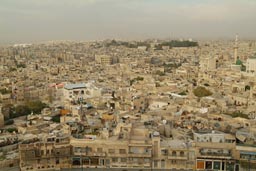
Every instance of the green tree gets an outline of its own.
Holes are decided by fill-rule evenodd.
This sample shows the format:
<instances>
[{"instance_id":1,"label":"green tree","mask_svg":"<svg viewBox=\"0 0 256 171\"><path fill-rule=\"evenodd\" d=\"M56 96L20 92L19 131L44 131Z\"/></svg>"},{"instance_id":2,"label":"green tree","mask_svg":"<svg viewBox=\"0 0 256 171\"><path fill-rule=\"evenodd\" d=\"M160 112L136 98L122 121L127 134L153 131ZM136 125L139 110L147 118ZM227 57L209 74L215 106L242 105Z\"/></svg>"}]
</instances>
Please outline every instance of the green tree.
<instances>
[{"instance_id":1,"label":"green tree","mask_svg":"<svg viewBox=\"0 0 256 171\"><path fill-rule=\"evenodd\" d=\"M11 93L11 91L5 88L1 89L0 90L1 95L2 94L6 94Z\"/></svg>"},{"instance_id":2,"label":"green tree","mask_svg":"<svg viewBox=\"0 0 256 171\"><path fill-rule=\"evenodd\" d=\"M157 70L155 74L160 76L164 76L166 74L164 72Z\"/></svg>"},{"instance_id":3,"label":"green tree","mask_svg":"<svg viewBox=\"0 0 256 171\"><path fill-rule=\"evenodd\" d=\"M212 95L212 92L211 92L204 87L199 86L198 88L197 86L197 88L193 90L194 95L198 97L203 97Z\"/></svg>"},{"instance_id":4,"label":"green tree","mask_svg":"<svg viewBox=\"0 0 256 171\"><path fill-rule=\"evenodd\" d=\"M24 105L17 105L19 106L15 107L14 111L11 113L10 117L13 118L21 116L27 115L31 113L31 111L28 106Z\"/></svg>"},{"instance_id":5,"label":"green tree","mask_svg":"<svg viewBox=\"0 0 256 171\"><path fill-rule=\"evenodd\" d=\"M248 85L245 86L245 91L250 90L250 86Z\"/></svg>"},{"instance_id":6,"label":"green tree","mask_svg":"<svg viewBox=\"0 0 256 171\"><path fill-rule=\"evenodd\" d=\"M188 94L184 91L183 91L177 94L181 95L186 95Z\"/></svg>"},{"instance_id":7,"label":"green tree","mask_svg":"<svg viewBox=\"0 0 256 171\"><path fill-rule=\"evenodd\" d=\"M46 104L41 102L42 101L29 101L31 102L27 102L26 106L31 110L29 111L33 111L35 113L40 113L43 108L47 107L47 105Z\"/></svg>"},{"instance_id":8,"label":"green tree","mask_svg":"<svg viewBox=\"0 0 256 171\"><path fill-rule=\"evenodd\" d=\"M12 119L5 121L5 125L12 125L14 122L14 120Z\"/></svg>"},{"instance_id":9,"label":"green tree","mask_svg":"<svg viewBox=\"0 0 256 171\"><path fill-rule=\"evenodd\" d=\"M52 121L58 123L60 123L60 115L56 115L52 117Z\"/></svg>"}]
</instances>

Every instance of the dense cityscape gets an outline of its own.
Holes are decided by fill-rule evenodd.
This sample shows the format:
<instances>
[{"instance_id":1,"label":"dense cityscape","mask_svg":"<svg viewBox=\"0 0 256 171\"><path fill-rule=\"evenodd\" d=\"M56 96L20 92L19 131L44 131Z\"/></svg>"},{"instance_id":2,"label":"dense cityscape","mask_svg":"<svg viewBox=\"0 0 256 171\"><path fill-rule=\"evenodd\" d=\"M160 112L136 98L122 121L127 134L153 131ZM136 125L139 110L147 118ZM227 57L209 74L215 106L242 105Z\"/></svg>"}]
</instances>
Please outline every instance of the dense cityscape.
<instances>
[{"instance_id":1,"label":"dense cityscape","mask_svg":"<svg viewBox=\"0 0 256 171\"><path fill-rule=\"evenodd\" d=\"M256 41L239 41L238 36L233 41L197 42L191 40L150 40L138 42L134 41L128 42L113 40L90 42L50 42L39 44L17 44L1 48L1 87L0 91L1 105L0 125L2 128L0 136L1 154L1 167L18 166L22 171L29 170L48 170L78 168L99 168L123 170L139 168L148 170L152 169L215 170L244 170L256 168L255 125L256 75Z\"/></svg>"},{"instance_id":2,"label":"dense cityscape","mask_svg":"<svg viewBox=\"0 0 256 171\"><path fill-rule=\"evenodd\" d=\"M256 19L256 0L94 0L1 0L0 7L0 171L256 171Z\"/></svg>"}]
</instances>

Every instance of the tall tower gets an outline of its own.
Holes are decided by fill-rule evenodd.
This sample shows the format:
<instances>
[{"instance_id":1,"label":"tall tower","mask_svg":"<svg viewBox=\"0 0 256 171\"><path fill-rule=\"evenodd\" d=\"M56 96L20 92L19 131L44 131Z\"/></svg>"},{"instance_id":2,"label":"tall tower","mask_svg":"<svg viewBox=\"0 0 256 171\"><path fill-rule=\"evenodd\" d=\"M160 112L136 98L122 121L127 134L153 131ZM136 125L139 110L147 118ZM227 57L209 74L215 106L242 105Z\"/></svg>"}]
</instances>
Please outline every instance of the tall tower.
<instances>
[{"instance_id":1,"label":"tall tower","mask_svg":"<svg viewBox=\"0 0 256 171\"><path fill-rule=\"evenodd\" d=\"M4 115L2 113L2 105L0 103L0 127L1 129L4 125Z\"/></svg>"},{"instance_id":2,"label":"tall tower","mask_svg":"<svg viewBox=\"0 0 256 171\"><path fill-rule=\"evenodd\" d=\"M236 34L235 42L234 49L234 63L236 63L237 59L238 54L237 56L238 52L238 35Z\"/></svg>"}]
</instances>

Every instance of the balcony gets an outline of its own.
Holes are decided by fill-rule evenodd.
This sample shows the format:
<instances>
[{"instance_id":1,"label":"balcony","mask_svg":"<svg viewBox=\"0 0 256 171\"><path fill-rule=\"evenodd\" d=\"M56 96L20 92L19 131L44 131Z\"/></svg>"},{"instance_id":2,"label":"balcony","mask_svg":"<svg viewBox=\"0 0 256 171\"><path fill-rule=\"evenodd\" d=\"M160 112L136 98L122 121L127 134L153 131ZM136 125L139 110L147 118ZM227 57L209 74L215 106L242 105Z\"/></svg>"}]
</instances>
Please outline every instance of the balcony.
<instances>
[{"instance_id":1,"label":"balcony","mask_svg":"<svg viewBox=\"0 0 256 171\"><path fill-rule=\"evenodd\" d=\"M131 153L130 151L129 156L130 157L150 157L153 155L150 153Z\"/></svg>"},{"instance_id":2,"label":"balcony","mask_svg":"<svg viewBox=\"0 0 256 171\"><path fill-rule=\"evenodd\" d=\"M228 159L232 158L232 154L231 153L227 153L213 152L200 152L201 157L210 158L223 158Z\"/></svg>"},{"instance_id":3,"label":"balcony","mask_svg":"<svg viewBox=\"0 0 256 171\"><path fill-rule=\"evenodd\" d=\"M127 153L122 154L120 153L108 153L107 156L110 157L127 157Z\"/></svg>"},{"instance_id":4,"label":"balcony","mask_svg":"<svg viewBox=\"0 0 256 171\"><path fill-rule=\"evenodd\" d=\"M187 160L187 156L168 156L168 159L175 160Z\"/></svg>"},{"instance_id":5,"label":"balcony","mask_svg":"<svg viewBox=\"0 0 256 171\"><path fill-rule=\"evenodd\" d=\"M99 152L86 152L88 153L84 152L74 152L74 155L77 156L102 156L102 157L106 156L106 153L102 152L101 153Z\"/></svg>"}]
</instances>

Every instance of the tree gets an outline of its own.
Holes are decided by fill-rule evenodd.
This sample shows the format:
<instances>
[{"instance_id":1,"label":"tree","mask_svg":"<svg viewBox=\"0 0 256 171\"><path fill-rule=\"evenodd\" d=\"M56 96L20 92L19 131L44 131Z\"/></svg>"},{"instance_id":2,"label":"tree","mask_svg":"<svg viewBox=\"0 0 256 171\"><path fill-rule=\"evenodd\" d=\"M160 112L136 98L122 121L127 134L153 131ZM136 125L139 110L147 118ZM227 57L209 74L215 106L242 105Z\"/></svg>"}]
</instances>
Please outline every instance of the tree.
<instances>
[{"instance_id":1,"label":"tree","mask_svg":"<svg viewBox=\"0 0 256 171\"><path fill-rule=\"evenodd\" d=\"M47 107L47 105L46 104L41 102L42 101L31 101L27 103L26 106L31 110L29 111L33 111L35 113L40 113L43 108Z\"/></svg>"},{"instance_id":2,"label":"tree","mask_svg":"<svg viewBox=\"0 0 256 171\"><path fill-rule=\"evenodd\" d=\"M12 119L5 121L5 125L12 125L14 122L14 120Z\"/></svg>"},{"instance_id":3,"label":"tree","mask_svg":"<svg viewBox=\"0 0 256 171\"><path fill-rule=\"evenodd\" d=\"M19 105L14 107L10 107L9 114L10 114L10 118L15 118L21 116L29 115L31 112L35 113L39 113L46 107L48 106L46 104L41 102L42 101L31 101L29 102L25 103L27 104Z\"/></svg>"},{"instance_id":4,"label":"tree","mask_svg":"<svg viewBox=\"0 0 256 171\"><path fill-rule=\"evenodd\" d=\"M212 92L211 92L204 87L199 86L198 88L197 86L197 88L193 90L194 95L198 97L203 97L212 95Z\"/></svg>"},{"instance_id":5,"label":"tree","mask_svg":"<svg viewBox=\"0 0 256 171\"><path fill-rule=\"evenodd\" d=\"M173 40L168 42L164 42L161 44L157 46L169 46L170 48L173 47L194 47L198 46L198 42L188 41L183 41Z\"/></svg>"},{"instance_id":6,"label":"tree","mask_svg":"<svg viewBox=\"0 0 256 171\"><path fill-rule=\"evenodd\" d=\"M250 86L248 85L245 86L245 91L250 90Z\"/></svg>"},{"instance_id":7,"label":"tree","mask_svg":"<svg viewBox=\"0 0 256 171\"><path fill-rule=\"evenodd\" d=\"M182 95L184 96L188 94L184 91L181 92L177 94Z\"/></svg>"},{"instance_id":8,"label":"tree","mask_svg":"<svg viewBox=\"0 0 256 171\"><path fill-rule=\"evenodd\" d=\"M249 119L249 116L248 115L243 113L239 111L234 111L236 112L231 113L231 116L234 118L239 117L247 119Z\"/></svg>"},{"instance_id":9,"label":"tree","mask_svg":"<svg viewBox=\"0 0 256 171\"><path fill-rule=\"evenodd\" d=\"M4 94L8 94L12 92L11 91L5 88L1 89L0 88L0 93L4 95Z\"/></svg>"},{"instance_id":10,"label":"tree","mask_svg":"<svg viewBox=\"0 0 256 171\"><path fill-rule=\"evenodd\" d=\"M60 115L56 115L52 117L52 121L58 123L60 123Z\"/></svg>"},{"instance_id":11,"label":"tree","mask_svg":"<svg viewBox=\"0 0 256 171\"><path fill-rule=\"evenodd\" d=\"M31 113L31 111L28 106L24 105L20 105L16 107L15 108L13 112L14 113L11 113L10 117L13 118L21 116L27 115Z\"/></svg>"},{"instance_id":12,"label":"tree","mask_svg":"<svg viewBox=\"0 0 256 171\"><path fill-rule=\"evenodd\" d=\"M157 70L155 74L160 76L164 76L165 74L165 73L159 70Z\"/></svg>"},{"instance_id":13,"label":"tree","mask_svg":"<svg viewBox=\"0 0 256 171\"><path fill-rule=\"evenodd\" d=\"M207 86L211 86L207 83L205 83L204 86L209 87Z\"/></svg>"}]
</instances>

